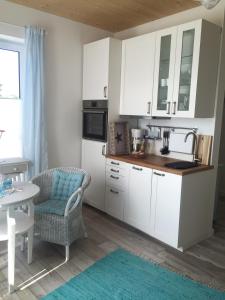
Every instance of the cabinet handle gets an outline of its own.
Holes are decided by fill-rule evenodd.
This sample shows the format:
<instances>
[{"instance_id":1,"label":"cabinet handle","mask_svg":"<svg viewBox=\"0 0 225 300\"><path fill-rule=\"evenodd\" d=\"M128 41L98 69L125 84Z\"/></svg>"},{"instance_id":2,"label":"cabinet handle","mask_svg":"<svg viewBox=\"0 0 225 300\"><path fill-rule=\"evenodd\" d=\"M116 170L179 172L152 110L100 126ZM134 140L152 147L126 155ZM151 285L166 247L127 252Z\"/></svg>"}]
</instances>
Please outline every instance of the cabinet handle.
<instances>
[{"instance_id":1,"label":"cabinet handle","mask_svg":"<svg viewBox=\"0 0 225 300\"><path fill-rule=\"evenodd\" d=\"M102 155L105 156L106 152L105 154L106 145L103 145L102 148Z\"/></svg>"},{"instance_id":2,"label":"cabinet handle","mask_svg":"<svg viewBox=\"0 0 225 300\"><path fill-rule=\"evenodd\" d=\"M165 174L156 172L153 172L155 175L163 177L165 176Z\"/></svg>"},{"instance_id":3,"label":"cabinet handle","mask_svg":"<svg viewBox=\"0 0 225 300\"><path fill-rule=\"evenodd\" d=\"M167 102L167 113L165 113L169 115L170 114L171 102Z\"/></svg>"},{"instance_id":4,"label":"cabinet handle","mask_svg":"<svg viewBox=\"0 0 225 300\"><path fill-rule=\"evenodd\" d=\"M109 176L112 178L118 180L120 178L112 175L111 175Z\"/></svg>"},{"instance_id":5,"label":"cabinet handle","mask_svg":"<svg viewBox=\"0 0 225 300\"><path fill-rule=\"evenodd\" d=\"M132 168L135 170L139 171L143 171L143 169L142 168L138 168L134 166Z\"/></svg>"},{"instance_id":6,"label":"cabinet handle","mask_svg":"<svg viewBox=\"0 0 225 300\"><path fill-rule=\"evenodd\" d=\"M104 86L104 98L107 98L107 86Z\"/></svg>"},{"instance_id":7,"label":"cabinet handle","mask_svg":"<svg viewBox=\"0 0 225 300\"><path fill-rule=\"evenodd\" d=\"M119 170L111 169L109 170L116 173L119 173Z\"/></svg>"},{"instance_id":8,"label":"cabinet handle","mask_svg":"<svg viewBox=\"0 0 225 300\"><path fill-rule=\"evenodd\" d=\"M148 107L147 114L150 114L151 110L151 102L147 102Z\"/></svg>"},{"instance_id":9,"label":"cabinet handle","mask_svg":"<svg viewBox=\"0 0 225 300\"><path fill-rule=\"evenodd\" d=\"M173 102L173 110L172 114L175 115L176 113L176 102Z\"/></svg>"},{"instance_id":10,"label":"cabinet handle","mask_svg":"<svg viewBox=\"0 0 225 300\"><path fill-rule=\"evenodd\" d=\"M119 194L119 192L112 189L110 189L110 192L115 194Z\"/></svg>"},{"instance_id":11,"label":"cabinet handle","mask_svg":"<svg viewBox=\"0 0 225 300\"><path fill-rule=\"evenodd\" d=\"M111 164L119 166L120 164L121 163L117 163L113 161L111 161Z\"/></svg>"}]
</instances>

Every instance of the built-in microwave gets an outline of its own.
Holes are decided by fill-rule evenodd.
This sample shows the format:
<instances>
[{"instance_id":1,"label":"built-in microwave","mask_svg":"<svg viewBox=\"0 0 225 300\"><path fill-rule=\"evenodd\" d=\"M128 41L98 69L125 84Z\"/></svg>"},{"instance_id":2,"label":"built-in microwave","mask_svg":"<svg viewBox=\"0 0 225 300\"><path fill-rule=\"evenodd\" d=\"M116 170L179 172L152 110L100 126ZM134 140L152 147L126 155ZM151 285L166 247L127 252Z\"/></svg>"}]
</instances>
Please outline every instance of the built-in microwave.
<instances>
[{"instance_id":1,"label":"built-in microwave","mask_svg":"<svg viewBox=\"0 0 225 300\"><path fill-rule=\"evenodd\" d=\"M86 139L105 142L107 141L107 137L108 115L108 101L106 100L83 100L83 138Z\"/></svg>"}]
</instances>

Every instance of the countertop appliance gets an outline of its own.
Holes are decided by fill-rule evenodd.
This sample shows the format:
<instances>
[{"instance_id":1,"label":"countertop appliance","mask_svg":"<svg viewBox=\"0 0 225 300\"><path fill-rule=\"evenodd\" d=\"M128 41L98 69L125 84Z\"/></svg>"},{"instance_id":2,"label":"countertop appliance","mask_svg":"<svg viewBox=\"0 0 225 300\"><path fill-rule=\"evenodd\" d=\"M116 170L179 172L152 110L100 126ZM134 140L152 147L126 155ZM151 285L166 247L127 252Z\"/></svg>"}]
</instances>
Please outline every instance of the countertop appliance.
<instances>
[{"instance_id":1,"label":"countertop appliance","mask_svg":"<svg viewBox=\"0 0 225 300\"><path fill-rule=\"evenodd\" d=\"M131 129L132 141L132 150L131 154L137 157L143 157L145 154L145 129Z\"/></svg>"},{"instance_id":2,"label":"countertop appliance","mask_svg":"<svg viewBox=\"0 0 225 300\"><path fill-rule=\"evenodd\" d=\"M108 101L106 100L83 100L82 104L83 108L83 139L95 140L96 141L106 142L107 141L107 137L108 115Z\"/></svg>"}]
</instances>

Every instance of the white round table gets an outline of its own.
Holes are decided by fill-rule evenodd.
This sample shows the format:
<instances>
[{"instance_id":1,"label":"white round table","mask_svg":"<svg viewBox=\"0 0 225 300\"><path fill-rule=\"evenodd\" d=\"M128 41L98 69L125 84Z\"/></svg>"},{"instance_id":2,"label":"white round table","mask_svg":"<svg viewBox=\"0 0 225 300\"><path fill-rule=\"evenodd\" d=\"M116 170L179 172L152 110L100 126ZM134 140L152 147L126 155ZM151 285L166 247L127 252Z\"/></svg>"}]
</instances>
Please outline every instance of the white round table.
<instances>
[{"instance_id":1,"label":"white round table","mask_svg":"<svg viewBox=\"0 0 225 300\"><path fill-rule=\"evenodd\" d=\"M40 190L38 186L31 183L14 183L13 186L16 190L14 192L1 198L0 199L0 241L8 240L8 278L9 292L11 293L14 289L15 262L15 238L16 234L22 234L28 231L28 263L32 262L33 235L34 213L33 198L39 194ZM28 208L28 213L21 212L15 209L25 204Z\"/></svg>"}]
</instances>

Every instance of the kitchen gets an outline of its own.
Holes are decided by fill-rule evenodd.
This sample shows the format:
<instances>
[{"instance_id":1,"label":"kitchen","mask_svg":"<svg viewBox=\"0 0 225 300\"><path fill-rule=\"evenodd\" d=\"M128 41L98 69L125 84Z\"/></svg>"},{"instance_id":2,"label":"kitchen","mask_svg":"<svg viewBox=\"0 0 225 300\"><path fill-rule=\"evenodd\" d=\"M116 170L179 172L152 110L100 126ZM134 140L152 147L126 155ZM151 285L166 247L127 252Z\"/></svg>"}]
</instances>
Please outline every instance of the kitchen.
<instances>
[{"instance_id":1,"label":"kitchen","mask_svg":"<svg viewBox=\"0 0 225 300\"><path fill-rule=\"evenodd\" d=\"M214 116L221 35L221 27L202 19L193 21L120 41L114 38L107 38L84 45L83 70L83 118L82 167L92 175L92 183L86 194L86 203L179 250L183 251L213 234L212 222L213 223L216 171L212 164L212 149L213 137L207 134L194 124L199 120L205 123ZM124 124L124 129L119 131L120 124ZM144 150L137 149L142 143ZM121 142L123 146L117 146Z\"/></svg>"},{"instance_id":2,"label":"kitchen","mask_svg":"<svg viewBox=\"0 0 225 300\"><path fill-rule=\"evenodd\" d=\"M30 208L23 210L32 222L26 225L25 219L21 218L21 224L25 224L27 231L21 230L12 235L4 234L1 241L0 298L7 299L56 299L87 299L91 298L102 299L225 299L225 193L224 189L225 167L224 159L225 129L224 95L225 87L225 0L189 0L177 1L131 0L115 1L95 0L91 1L67 0L61 1L3 0L0 4L0 45L6 38L10 48L0 50L8 55L18 39L22 44L22 53L32 36L27 34L31 29L40 39L31 42L31 46L38 50L32 60L41 72L26 67L26 73L32 70L32 76L18 76L17 67L9 71L17 76L18 88L24 79L26 88L33 86L30 80L41 75L42 83L30 98L22 90L21 99L9 99L5 97L0 103L0 131L4 130L0 141L1 173L9 178L2 183L25 186L30 177L30 170L36 174L29 185L40 190L33 189L29 200ZM9 231L20 223L11 221L9 196L11 200L20 195L14 204L21 209L20 201L25 201L25 189L6 187L6 191L13 194L4 195L6 185L2 185L2 200L5 218L1 218L1 233L11 226ZM44 118L25 118L10 105L14 102L30 116L30 100L38 110L34 113ZM40 129L39 135L21 135L27 120L35 125L26 128ZM23 147L23 154L9 160L3 153L20 153L15 141ZM41 73L42 60L36 60L41 51L45 59L44 68ZM22 71L23 62L17 58L15 65ZM25 62L29 64L30 52L25 51ZM6 60L0 57L1 74ZM206 3L213 3L213 9L206 8ZM45 44L43 49L39 47L38 41ZM33 196L34 200L34 214L31 209ZM9 109L2 111L4 102ZM30 150L28 157L24 150ZM20 127L19 118L23 121Z\"/></svg>"}]
</instances>

